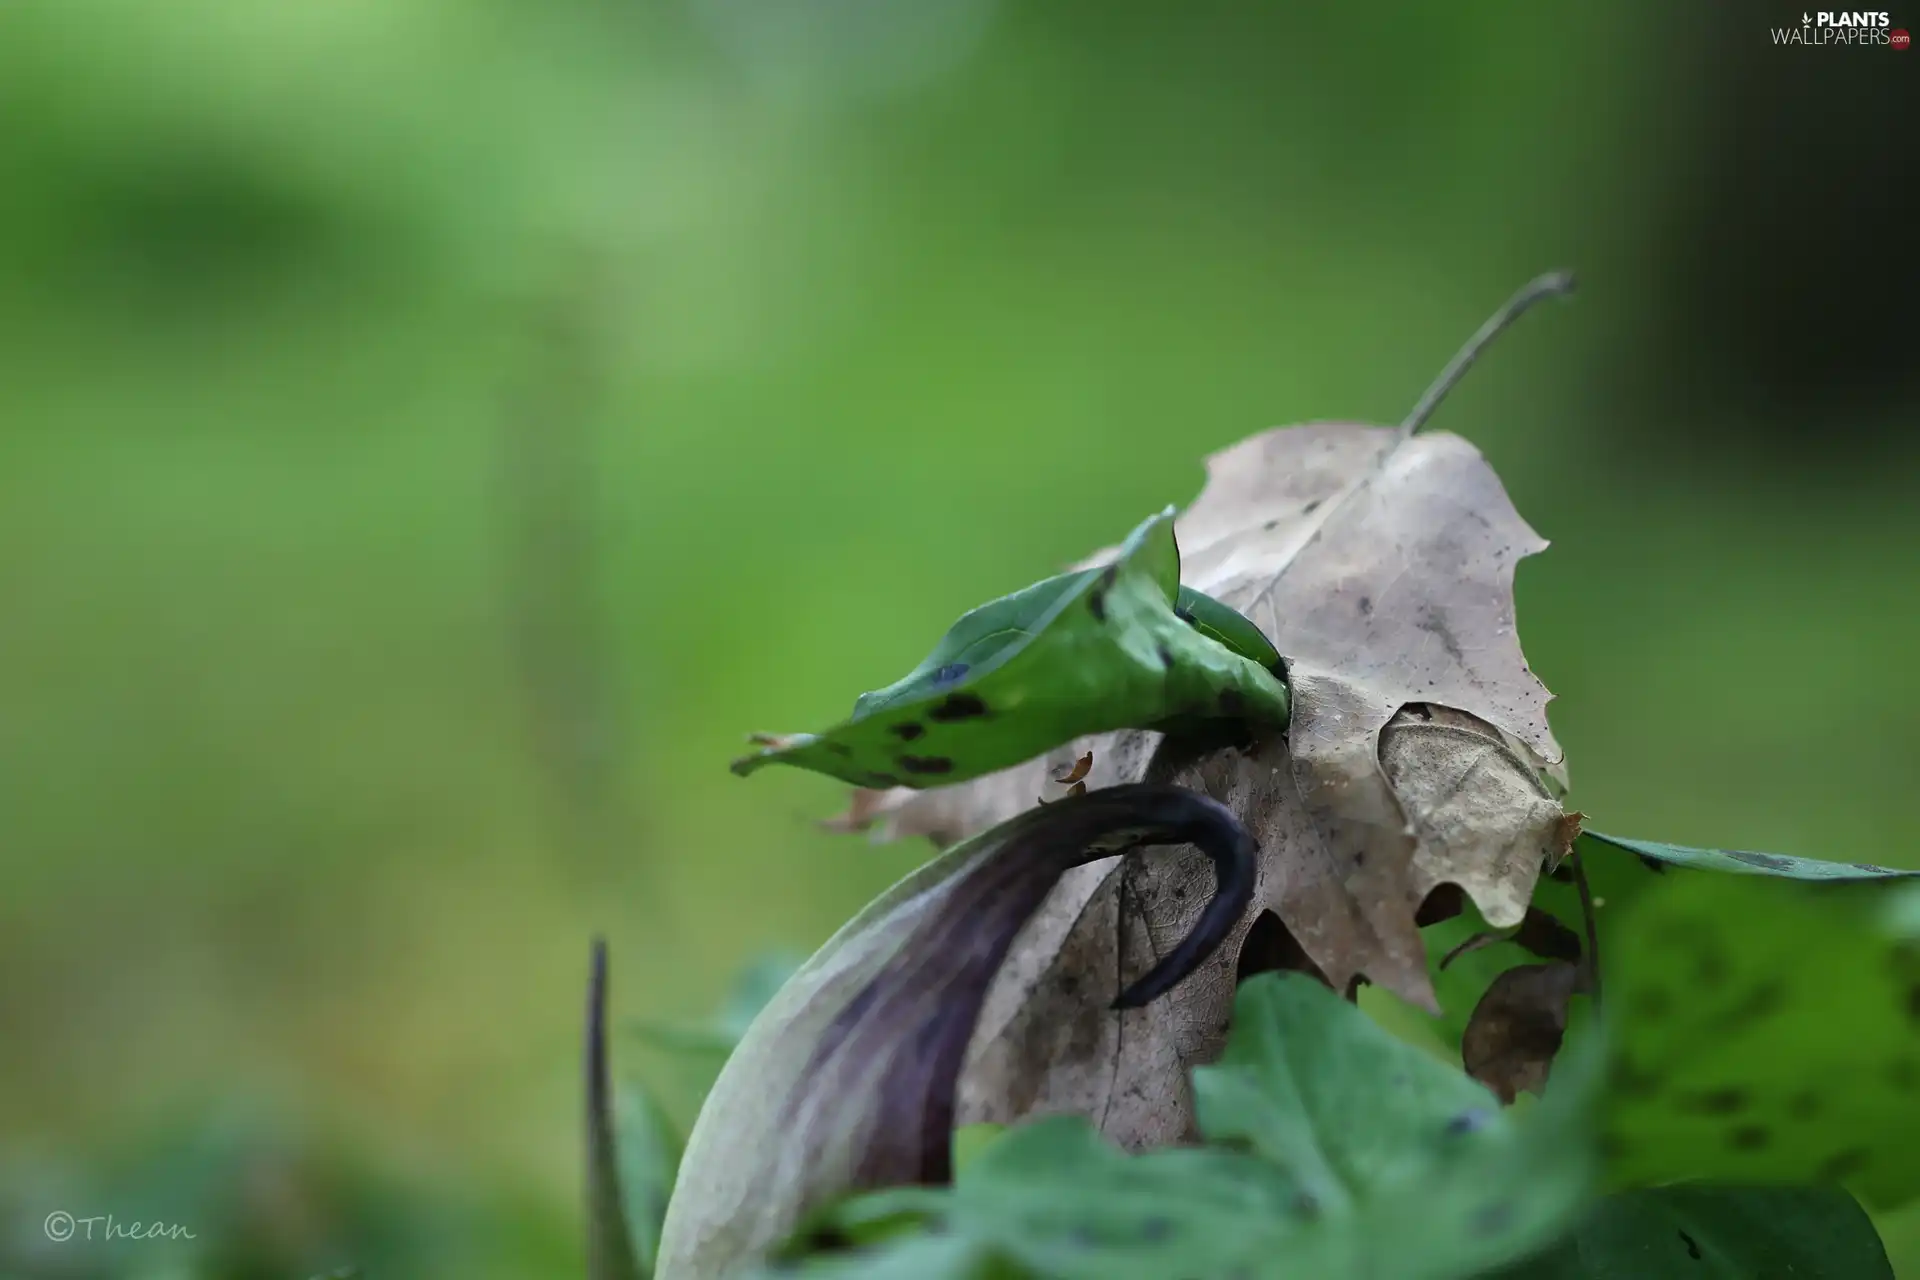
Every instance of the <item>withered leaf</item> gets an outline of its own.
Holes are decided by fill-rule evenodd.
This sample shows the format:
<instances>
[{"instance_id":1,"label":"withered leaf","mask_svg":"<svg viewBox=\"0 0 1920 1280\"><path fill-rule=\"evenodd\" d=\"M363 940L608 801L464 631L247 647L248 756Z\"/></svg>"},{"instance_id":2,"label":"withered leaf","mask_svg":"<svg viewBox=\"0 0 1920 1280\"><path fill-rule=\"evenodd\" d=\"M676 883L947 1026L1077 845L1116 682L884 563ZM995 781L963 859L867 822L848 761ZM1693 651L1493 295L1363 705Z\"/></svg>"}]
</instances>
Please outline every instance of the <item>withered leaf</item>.
<instances>
[{"instance_id":1,"label":"withered leaf","mask_svg":"<svg viewBox=\"0 0 1920 1280\"><path fill-rule=\"evenodd\" d=\"M1503 1102L1511 1104L1520 1092L1541 1093L1565 1035L1571 997L1581 987L1581 969L1570 962L1512 967L1495 978L1473 1011L1462 1038L1462 1060L1468 1074L1490 1087Z\"/></svg>"}]
</instances>

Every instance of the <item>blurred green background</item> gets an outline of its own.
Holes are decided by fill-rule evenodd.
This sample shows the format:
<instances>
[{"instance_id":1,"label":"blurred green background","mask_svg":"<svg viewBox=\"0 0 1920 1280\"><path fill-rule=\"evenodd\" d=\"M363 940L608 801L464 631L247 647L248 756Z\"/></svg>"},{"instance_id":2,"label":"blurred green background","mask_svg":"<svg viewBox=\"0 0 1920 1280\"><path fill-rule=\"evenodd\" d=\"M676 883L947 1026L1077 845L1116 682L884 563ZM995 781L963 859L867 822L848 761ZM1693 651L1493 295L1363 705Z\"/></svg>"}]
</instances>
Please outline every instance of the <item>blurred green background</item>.
<instances>
[{"instance_id":1,"label":"blurred green background","mask_svg":"<svg viewBox=\"0 0 1920 1280\"><path fill-rule=\"evenodd\" d=\"M816 728L910 666L963 608L1044 575L1199 488L1201 455L1266 426L1325 417L1394 422L1482 317L1538 270L1576 267L1584 292L1509 334L1435 420L1481 446L1552 550L1519 574L1526 653L1550 686L1580 809L1624 834L1920 867L1912 829L1920 558L1915 177L1895 161L1920 113L1920 61L1887 50L1772 48L1766 28L1798 18L1747 4L1289 6L966 0L340 0L296 6L217 0L30 0L0 7L0 1179L0 1275L289 1276L360 1262L370 1275L555 1276L577 1267L577 1049L589 936L609 934L621 1018L702 1015L752 953L810 946L925 853L817 832L843 793L804 773L727 774L746 731ZM49 1210L132 1218L154 1204L198 1241L50 1245L39 1226ZM1909 1275L1920 1276L1920 1218L1887 1224Z\"/></svg>"}]
</instances>

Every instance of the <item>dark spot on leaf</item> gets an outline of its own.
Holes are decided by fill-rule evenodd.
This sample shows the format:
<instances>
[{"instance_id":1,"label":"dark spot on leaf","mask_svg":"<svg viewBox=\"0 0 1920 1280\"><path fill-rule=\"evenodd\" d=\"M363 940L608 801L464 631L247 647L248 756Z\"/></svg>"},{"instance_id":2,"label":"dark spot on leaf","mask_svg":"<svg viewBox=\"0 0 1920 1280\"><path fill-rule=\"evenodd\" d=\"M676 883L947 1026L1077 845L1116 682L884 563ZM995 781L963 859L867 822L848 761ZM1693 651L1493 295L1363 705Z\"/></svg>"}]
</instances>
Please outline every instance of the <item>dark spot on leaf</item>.
<instances>
[{"instance_id":1,"label":"dark spot on leaf","mask_svg":"<svg viewBox=\"0 0 1920 1280\"><path fill-rule=\"evenodd\" d=\"M1617 1161L1623 1159L1630 1149L1628 1144L1615 1133L1607 1132L1600 1135L1599 1146L1601 1156L1608 1161Z\"/></svg>"},{"instance_id":2,"label":"dark spot on leaf","mask_svg":"<svg viewBox=\"0 0 1920 1280\"><path fill-rule=\"evenodd\" d=\"M1157 654L1162 670L1170 670L1174 664L1174 657L1166 645L1162 644L1157 647Z\"/></svg>"},{"instance_id":3,"label":"dark spot on leaf","mask_svg":"<svg viewBox=\"0 0 1920 1280\"><path fill-rule=\"evenodd\" d=\"M909 772L916 774L942 774L952 772L955 764L950 758L941 756L923 757L904 754L896 757L896 762Z\"/></svg>"},{"instance_id":4,"label":"dark spot on leaf","mask_svg":"<svg viewBox=\"0 0 1920 1280\"><path fill-rule=\"evenodd\" d=\"M818 1227L807 1233L804 1239L804 1251L815 1253L838 1253L852 1250L855 1246L854 1240L836 1225L828 1224Z\"/></svg>"},{"instance_id":5,"label":"dark spot on leaf","mask_svg":"<svg viewBox=\"0 0 1920 1280\"><path fill-rule=\"evenodd\" d=\"M1764 1018L1777 1011L1784 999L1785 987L1782 981L1773 978L1756 986L1742 1001L1727 1012L1719 1021L1727 1026L1737 1026Z\"/></svg>"},{"instance_id":6,"label":"dark spot on leaf","mask_svg":"<svg viewBox=\"0 0 1920 1280\"><path fill-rule=\"evenodd\" d=\"M1689 1257L1694 1260L1701 1260L1703 1255L1701 1250L1696 1241L1686 1231L1682 1230L1677 1234L1686 1247Z\"/></svg>"},{"instance_id":7,"label":"dark spot on leaf","mask_svg":"<svg viewBox=\"0 0 1920 1280\"><path fill-rule=\"evenodd\" d=\"M1660 1091L1661 1081L1658 1075L1637 1065L1629 1059L1622 1057L1615 1066L1612 1077L1614 1088L1623 1095L1645 1098L1653 1096Z\"/></svg>"},{"instance_id":8,"label":"dark spot on leaf","mask_svg":"<svg viewBox=\"0 0 1920 1280\"><path fill-rule=\"evenodd\" d=\"M897 787L901 785L901 781L896 775L885 772L874 772L866 775L865 785L872 789Z\"/></svg>"},{"instance_id":9,"label":"dark spot on leaf","mask_svg":"<svg viewBox=\"0 0 1920 1280\"><path fill-rule=\"evenodd\" d=\"M1662 1021L1672 1012L1673 1000L1670 992L1661 987L1648 987L1633 993L1629 1002L1633 1015L1648 1021Z\"/></svg>"},{"instance_id":10,"label":"dark spot on leaf","mask_svg":"<svg viewBox=\"0 0 1920 1280\"><path fill-rule=\"evenodd\" d=\"M1782 856L1768 853L1734 850L1727 850L1725 855L1734 860L1759 868L1772 871L1785 871L1793 867L1793 860Z\"/></svg>"},{"instance_id":11,"label":"dark spot on leaf","mask_svg":"<svg viewBox=\"0 0 1920 1280\"><path fill-rule=\"evenodd\" d=\"M1916 1023L1920 1023L1920 982L1908 988L1906 995L1906 1010L1908 1018Z\"/></svg>"},{"instance_id":12,"label":"dark spot on leaf","mask_svg":"<svg viewBox=\"0 0 1920 1280\"><path fill-rule=\"evenodd\" d=\"M1766 1127L1756 1124L1740 1125L1729 1132L1728 1139L1729 1145L1735 1149L1749 1151L1762 1149L1769 1144L1771 1135Z\"/></svg>"},{"instance_id":13,"label":"dark spot on leaf","mask_svg":"<svg viewBox=\"0 0 1920 1280\"><path fill-rule=\"evenodd\" d=\"M1698 985L1705 988L1715 988L1724 984L1728 976L1727 963L1723 954L1710 943L1704 942L1696 955L1694 975Z\"/></svg>"},{"instance_id":14,"label":"dark spot on leaf","mask_svg":"<svg viewBox=\"0 0 1920 1280\"><path fill-rule=\"evenodd\" d=\"M1452 1118L1448 1123L1445 1131L1450 1136L1462 1136L1478 1132L1485 1128L1492 1118L1492 1113L1486 1109L1476 1108L1462 1113Z\"/></svg>"},{"instance_id":15,"label":"dark spot on leaf","mask_svg":"<svg viewBox=\"0 0 1920 1280\"><path fill-rule=\"evenodd\" d=\"M1701 1093L1682 1096L1676 1103L1681 1109L1705 1115L1732 1115L1744 1110L1751 1100L1745 1090L1737 1087L1728 1087Z\"/></svg>"},{"instance_id":16,"label":"dark spot on leaf","mask_svg":"<svg viewBox=\"0 0 1920 1280\"><path fill-rule=\"evenodd\" d=\"M1640 861L1648 870L1657 874L1665 874L1668 869L1667 864L1660 860L1644 854L1638 855Z\"/></svg>"},{"instance_id":17,"label":"dark spot on leaf","mask_svg":"<svg viewBox=\"0 0 1920 1280\"><path fill-rule=\"evenodd\" d=\"M1157 1216L1149 1216L1141 1222L1141 1237L1149 1242L1157 1242L1166 1238L1172 1231L1172 1224L1169 1219Z\"/></svg>"},{"instance_id":18,"label":"dark spot on leaf","mask_svg":"<svg viewBox=\"0 0 1920 1280\"><path fill-rule=\"evenodd\" d=\"M1317 1219L1321 1213L1321 1207L1319 1201L1312 1195L1305 1191L1300 1191L1295 1194L1292 1204L1295 1213L1310 1220Z\"/></svg>"},{"instance_id":19,"label":"dark spot on leaf","mask_svg":"<svg viewBox=\"0 0 1920 1280\"><path fill-rule=\"evenodd\" d=\"M890 726L890 732L905 741L912 741L924 735L925 731L924 727L915 721L907 721Z\"/></svg>"},{"instance_id":20,"label":"dark spot on leaf","mask_svg":"<svg viewBox=\"0 0 1920 1280\"><path fill-rule=\"evenodd\" d=\"M957 693L950 695L928 713L930 720L945 723L988 715L988 707L982 699L972 694Z\"/></svg>"},{"instance_id":21,"label":"dark spot on leaf","mask_svg":"<svg viewBox=\"0 0 1920 1280\"><path fill-rule=\"evenodd\" d=\"M827 740L825 746L831 752L844 758L852 756L851 748L842 742Z\"/></svg>"},{"instance_id":22,"label":"dark spot on leaf","mask_svg":"<svg viewBox=\"0 0 1920 1280\"><path fill-rule=\"evenodd\" d=\"M1445 654L1455 662L1465 663L1466 656L1458 640L1452 631L1449 619L1429 606L1421 610L1414 620L1417 628L1435 639Z\"/></svg>"},{"instance_id":23,"label":"dark spot on leaf","mask_svg":"<svg viewBox=\"0 0 1920 1280\"><path fill-rule=\"evenodd\" d=\"M1820 1098L1814 1090L1801 1090L1788 1100L1788 1112L1791 1117L1798 1120L1808 1120L1819 1112L1821 1105Z\"/></svg>"},{"instance_id":24,"label":"dark spot on leaf","mask_svg":"<svg viewBox=\"0 0 1920 1280\"><path fill-rule=\"evenodd\" d=\"M1894 1060L1888 1067L1887 1076L1888 1082L1894 1089L1904 1092L1911 1091L1920 1086L1920 1064L1910 1057L1901 1057Z\"/></svg>"},{"instance_id":25,"label":"dark spot on leaf","mask_svg":"<svg viewBox=\"0 0 1920 1280\"><path fill-rule=\"evenodd\" d=\"M1302 515L1310 515L1322 505L1322 500L1316 499L1306 504L1302 509Z\"/></svg>"},{"instance_id":26,"label":"dark spot on leaf","mask_svg":"<svg viewBox=\"0 0 1920 1280\"><path fill-rule=\"evenodd\" d=\"M1501 1233L1511 1226L1516 1214L1513 1204L1501 1202L1483 1207L1474 1215L1473 1222L1474 1229L1483 1234L1492 1235Z\"/></svg>"},{"instance_id":27,"label":"dark spot on leaf","mask_svg":"<svg viewBox=\"0 0 1920 1280\"><path fill-rule=\"evenodd\" d=\"M1244 713L1246 706L1246 699L1238 690L1229 688L1221 690L1217 698L1218 704L1221 712L1232 717Z\"/></svg>"},{"instance_id":28,"label":"dark spot on leaf","mask_svg":"<svg viewBox=\"0 0 1920 1280\"><path fill-rule=\"evenodd\" d=\"M1841 1150L1823 1162L1818 1172L1818 1179L1827 1182L1841 1182L1861 1172L1871 1162L1871 1152L1864 1148L1856 1147Z\"/></svg>"},{"instance_id":29,"label":"dark spot on leaf","mask_svg":"<svg viewBox=\"0 0 1920 1280\"><path fill-rule=\"evenodd\" d=\"M1107 619L1106 594L1113 586L1117 578L1118 564L1109 564L1101 573L1093 590L1089 593L1088 600L1089 609L1097 621L1103 622Z\"/></svg>"},{"instance_id":30,"label":"dark spot on leaf","mask_svg":"<svg viewBox=\"0 0 1920 1280\"><path fill-rule=\"evenodd\" d=\"M969 664L963 663L953 663L943 666L934 672L931 681L934 685L948 684L960 679L969 671Z\"/></svg>"},{"instance_id":31,"label":"dark spot on leaf","mask_svg":"<svg viewBox=\"0 0 1920 1280\"><path fill-rule=\"evenodd\" d=\"M1357 605L1358 612L1363 616L1370 616L1373 610L1373 602L1371 596L1363 595L1358 598Z\"/></svg>"}]
</instances>

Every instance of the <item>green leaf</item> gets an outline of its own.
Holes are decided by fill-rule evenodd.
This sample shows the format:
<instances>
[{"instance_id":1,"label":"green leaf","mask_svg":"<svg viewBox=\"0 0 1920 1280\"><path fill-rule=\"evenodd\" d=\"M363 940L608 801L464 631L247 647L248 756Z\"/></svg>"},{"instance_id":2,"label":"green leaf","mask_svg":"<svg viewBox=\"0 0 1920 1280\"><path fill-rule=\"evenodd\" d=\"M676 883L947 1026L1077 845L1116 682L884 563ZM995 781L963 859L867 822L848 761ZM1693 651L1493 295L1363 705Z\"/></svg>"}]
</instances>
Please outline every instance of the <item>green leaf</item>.
<instances>
[{"instance_id":1,"label":"green leaf","mask_svg":"<svg viewBox=\"0 0 1920 1280\"><path fill-rule=\"evenodd\" d=\"M1606 1010L1617 1052L1609 1083L1610 1174L1617 1185L1645 1185L1690 1178L1745 1182L1842 1181L1878 1208L1892 1207L1920 1192L1920 885L1897 881L1809 884L1763 876L1674 876L1641 897L1602 948Z\"/></svg>"},{"instance_id":2,"label":"green leaf","mask_svg":"<svg viewBox=\"0 0 1920 1280\"><path fill-rule=\"evenodd\" d=\"M625 1221L642 1276L651 1273L681 1153L681 1144L663 1110L652 1097L638 1088L622 1087L616 1093L614 1136L621 1202Z\"/></svg>"},{"instance_id":3,"label":"green leaf","mask_svg":"<svg viewBox=\"0 0 1920 1280\"><path fill-rule=\"evenodd\" d=\"M1247 1154L1222 1148L1163 1148L1132 1156L1118 1149L1078 1117L1053 1117L1013 1130L983 1154L957 1182L951 1229L987 1243L1034 1273L1059 1280L1154 1280L1173 1275L1221 1275L1236 1267L1250 1267L1284 1247L1302 1208L1296 1181L1283 1171Z\"/></svg>"},{"instance_id":4,"label":"green leaf","mask_svg":"<svg viewBox=\"0 0 1920 1280\"><path fill-rule=\"evenodd\" d=\"M993 1123L978 1123L959 1127L955 1130L953 1142L953 1161L957 1177L981 1154L1006 1132L1006 1126Z\"/></svg>"},{"instance_id":5,"label":"green leaf","mask_svg":"<svg viewBox=\"0 0 1920 1280\"><path fill-rule=\"evenodd\" d=\"M880 1250L815 1255L777 1268L765 1268L753 1274L763 1280L796 1275L815 1277L819 1280L1028 1280L1029 1275L998 1256L983 1242L950 1234L913 1237Z\"/></svg>"},{"instance_id":6,"label":"green leaf","mask_svg":"<svg viewBox=\"0 0 1920 1280\"><path fill-rule=\"evenodd\" d=\"M864 787L939 787L975 778L1035 757L1079 736L1116 730L1223 720L1285 726L1289 715L1288 689L1267 667L1235 650L1240 629L1222 620L1223 604L1207 608L1208 626L1225 644L1177 614L1180 564L1171 507L1137 526L1111 563L1053 577L972 610L957 621L925 660L897 683L860 696L849 719L823 733L772 739L766 749L733 763L742 776L770 763L797 765Z\"/></svg>"},{"instance_id":7,"label":"green leaf","mask_svg":"<svg viewBox=\"0 0 1920 1280\"><path fill-rule=\"evenodd\" d=\"M626 1028L650 1048L678 1057L685 1071L685 1084L697 1098L703 1096L758 1014L802 964L805 958L782 950L755 957L738 974L718 1011L703 1026L641 1020L630 1021Z\"/></svg>"},{"instance_id":8,"label":"green leaf","mask_svg":"<svg viewBox=\"0 0 1920 1280\"><path fill-rule=\"evenodd\" d=\"M1850 1196L1834 1188L1727 1187L1680 1185L1607 1197L1598 1204L1577 1232L1549 1253L1497 1274L1500 1280L1893 1280L1893 1270L1870 1218Z\"/></svg>"},{"instance_id":9,"label":"green leaf","mask_svg":"<svg viewBox=\"0 0 1920 1280\"><path fill-rule=\"evenodd\" d=\"M1585 830L1582 840L1609 846L1664 864L1739 874L1769 876L1810 881L1856 881L1920 876L1920 871L1894 869L1873 864L1832 862L1777 854L1737 850L1691 848L1659 842L1628 839Z\"/></svg>"},{"instance_id":10,"label":"green leaf","mask_svg":"<svg viewBox=\"0 0 1920 1280\"><path fill-rule=\"evenodd\" d=\"M1576 1213L1589 1184L1592 1166L1583 1112L1593 1067L1583 1058L1564 1060L1549 1095L1522 1123L1480 1085L1435 1058L1398 1040L1318 983L1300 975L1261 975L1240 987L1233 1033L1220 1064L1193 1073L1200 1126L1211 1140L1241 1142L1297 1179L1300 1198L1293 1214L1296 1229L1283 1256L1267 1261L1260 1275L1274 1277L1445 1277L1469 1275L1524 1255L1551 1241Z\"/></svg>"}]
</instances>

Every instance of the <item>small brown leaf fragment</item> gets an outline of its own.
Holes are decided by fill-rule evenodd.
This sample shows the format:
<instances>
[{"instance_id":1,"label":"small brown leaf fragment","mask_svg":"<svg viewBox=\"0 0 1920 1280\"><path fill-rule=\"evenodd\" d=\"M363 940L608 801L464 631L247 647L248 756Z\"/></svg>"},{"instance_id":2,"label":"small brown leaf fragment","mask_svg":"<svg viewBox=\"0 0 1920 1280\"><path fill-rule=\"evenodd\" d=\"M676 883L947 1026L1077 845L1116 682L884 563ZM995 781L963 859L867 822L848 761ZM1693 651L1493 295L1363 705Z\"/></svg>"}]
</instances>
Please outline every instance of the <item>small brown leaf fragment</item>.
<instances>
[{"instance_id":1,"label":"small brown leaf fragment","mask_svg":"<svg viewBox=\"0 0 1920 1280\"><path fill-rule=\"evenodd\" d=\"M1476 1006L1462 1035L1462 1060L1469 1074L1492 1089L1504 1103L1511 1104L1521 1091L1541 1094L1566 1030L1569 1000L1580 984L1580 970L1573 964L1558 962L1512 968L1497 976Z\"/></svg>"},{"instance_id":2,"label":"small brown leaf fragment","mask_svg":"<svg viewBox=\"0 0 1920 1280\"><path fill-rule=\"evenodd\" d=\"M1556 825L1550 845L1545 870L1550 873L1557 870L1562 862L1572 851L1576 840L1581 833L1586 814L1576 811L1564 814Z\"/></svg>"},{"instance_id":3,"label":"small brown leaf fragment","mask_svg":"<svg viewBox=\"0 0 1920 1280\"><path fill-rule=\"evenodd\" d=\"M1054 781L1061 784L1079 783L1086 778L1092 767L1093 761L1093 753L1090 749L1076 761L1072 768L1062 774L1055 776Z\"/></svg>"},{"instance_id":4,"label":"small brown leaf fragment","mask_svg":"<svg viewBox=\"0 0 1920 1280\"><path fill-rule=\"evenodd\" d=\"M761 732L748 734L748 740L750 744L771 749L782 749L790 745L796 735L780 735Z\"/></svg>"}]
</instances>

